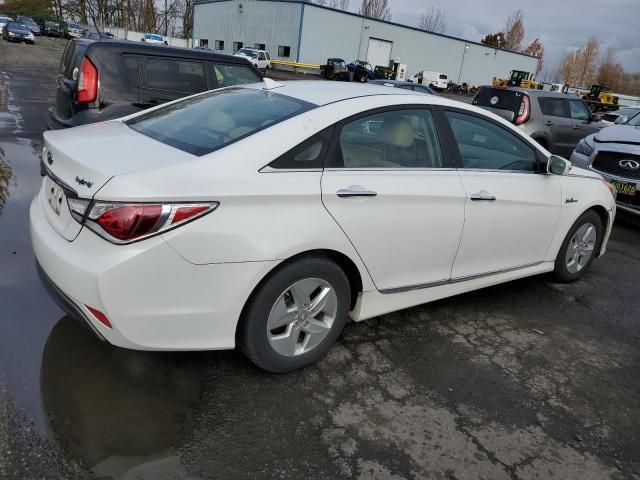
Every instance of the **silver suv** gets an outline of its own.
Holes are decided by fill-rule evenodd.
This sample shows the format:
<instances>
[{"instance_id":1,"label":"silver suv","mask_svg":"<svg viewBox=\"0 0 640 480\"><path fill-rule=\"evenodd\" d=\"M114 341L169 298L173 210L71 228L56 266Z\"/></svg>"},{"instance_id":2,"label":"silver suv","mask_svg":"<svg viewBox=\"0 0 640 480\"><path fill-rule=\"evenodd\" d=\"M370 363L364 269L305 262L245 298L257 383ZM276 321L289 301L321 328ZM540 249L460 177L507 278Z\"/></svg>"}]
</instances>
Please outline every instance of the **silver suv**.
<instances>
[{"instance_id":1,"label":"silver suv","mask_svg":"<svg viewBox=\"0 0 640 480\"><path fill-rule=\"evenodd\" d=\"M581 139L607 126L596 118L582 100L572 95L567 94L513 87L505 88L499 88L488 86L481 86L473 100L473 104L491 111L516 125L552 153L563 156L568 157Z\"/></svg>"}]
</instances>

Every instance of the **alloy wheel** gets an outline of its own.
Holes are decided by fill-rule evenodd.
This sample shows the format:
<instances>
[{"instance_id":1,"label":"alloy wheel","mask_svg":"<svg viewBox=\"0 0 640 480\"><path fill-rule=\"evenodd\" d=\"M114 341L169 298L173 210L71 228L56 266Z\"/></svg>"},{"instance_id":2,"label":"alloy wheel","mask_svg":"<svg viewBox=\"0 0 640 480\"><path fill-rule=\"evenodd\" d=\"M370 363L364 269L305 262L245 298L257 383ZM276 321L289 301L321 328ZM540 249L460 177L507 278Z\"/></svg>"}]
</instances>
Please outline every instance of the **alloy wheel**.
<instances>
[{"instance_id":1,"label":"alloy wheel","mask_svg":"<svg viewBox=\"0 0 640 480\"><path fill-rule=\"evenodd\" d=\"M322 343L329 333L337 315L338 303L337 295L329 283L321 279L315 278L308 278L296 282L290 286L281 294L272 307L267 322L267 332L269 344L277 354L290 357L308 353Z\"/></svg>"},{"instance_id":2,"label":"alloy wheel","mask_svg":"<svg viewBox=\"0 0 640 480\"><path fill-rule=\"evenodd\" d=\"M576 231L568 244L565 259L567 270L571 273L576 273L583 269L593 254L597 238L597 231L595 226L591 223L585 223Z\"/></svg>"}]
</instances>

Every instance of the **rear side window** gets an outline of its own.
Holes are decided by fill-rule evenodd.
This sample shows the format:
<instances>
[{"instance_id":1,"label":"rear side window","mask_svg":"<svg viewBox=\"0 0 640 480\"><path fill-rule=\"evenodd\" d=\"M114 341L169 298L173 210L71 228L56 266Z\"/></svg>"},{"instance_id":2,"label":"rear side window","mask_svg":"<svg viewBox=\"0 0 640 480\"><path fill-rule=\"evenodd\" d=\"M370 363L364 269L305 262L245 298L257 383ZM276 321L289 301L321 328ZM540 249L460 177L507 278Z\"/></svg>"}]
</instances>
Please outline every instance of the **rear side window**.
<instances>
[{"instance_id":1,"label":"rear side window","mask_svg":"<svg viewBox=\"0 0 640 480\"><path fill-rule=\"evenodd\" d=\"M87 47L73 41L69 41L61 59L60 72L67 78L72 78L74 68L78 67L79 69L83 57Z\"/></svg>"},{"instance_id":2,"label":"rear side window","mask_svg":"<svg viewBox=\"0 0 640 480\"><path fill-rule=\"evenodd\" d=\"M142 57L135 55L123 55L123 63L125 68L126 78L129 85L134 86L138 86L139 75L142 62Z\"/></svg>"},{"instance_id":3,"label":"rear side window","mask_svg":"<svg viewBox=\"0 0 640 480\"><path fill-rule=\"evenodd\" d=\"M129 127L161 142L195 155L203 155L219 149L268 127L309 110L313 105L287 96L261 90L241 88L234 88L208 92L138 116L126 122Z\"/></svg>"},{"instance_id":4,"label":"rear side window","mask_svg":"<svg viewBox=\"0 0 640 480\"><path fill-rule=\"evenodd\" d=\"M555 98L548 97L544 98L539 98L538 100L542 111L544 115L559 117L569 117L566 106L567 107L565 99L559 98Z\"/></svg>"},{"instance_id":5,"label":"rear side window","mask_svg":"<svg viewBox=\"0 0 640 480\"><path fill-rule=\"evenodd\" d=\"M260 78L251 68L237 65L228 65L218 64L213 67L214 74L219 87L223 87L260 82Z\"/></svg>"},{"instance_id":6,"label":"rear side window","mask_svg":"<svg viewBox=\"0 0 640 480\"><path fill-rule=\"evenodd\" d=\"M482 87L475 96L472 103L477 106L495 108L503 110L507 110L513 112L518 112L519 109L522 102L523 92L510 90L487 87Z\"/></svg>"},{"instance_id":7,"label":"rear side window","mask_svg":"<svg viewBox=\"0 0 640 480\"><path fill-rule=\"evenodd\" d=\"M344 125L341 131L331 167L339 168L350 168L354 169L367 168L389 169L406 168L442 168L443 161L433 117L430 110L397 110L379 113L357 119Z\"/></svg>"},{"instance_id":8,"label":"rear side window","mask_svg":"<svg viewBox=\"0 0 640 480\"><path fill-rule=\"evenodd\" d=\"M322 168L333 130L333 127L329 127L308 139L303 142L275 160L268 166L278 169L294 169L298 170L307 169L315 169Z\"/></svg>"},{"instance_id":9,"label":"rear side window","mask_svg":"<svg viewBox=\"0 0 640 480\"><path fill-rule=\"evenodd\" d=\"M195 93L207 90L207 84L204 67L203 63L194 61L160 58L147 58L145 61L145 71L147 87L153 89L164 90L188 93Z\"/></svg>"},{"instance_id":10,"label":"rear side window","mask_svg":"<svg viewBox=\"0 0 640 480\"><path fill-rule=\"evenodd\" d=\"M530 172L536 170L536 162L534 149L514 134L499 126L487 120L475 116L452 112L445 112L447 118L452 129L465 169L481 169Z\"/></svg>"}]
</instances>

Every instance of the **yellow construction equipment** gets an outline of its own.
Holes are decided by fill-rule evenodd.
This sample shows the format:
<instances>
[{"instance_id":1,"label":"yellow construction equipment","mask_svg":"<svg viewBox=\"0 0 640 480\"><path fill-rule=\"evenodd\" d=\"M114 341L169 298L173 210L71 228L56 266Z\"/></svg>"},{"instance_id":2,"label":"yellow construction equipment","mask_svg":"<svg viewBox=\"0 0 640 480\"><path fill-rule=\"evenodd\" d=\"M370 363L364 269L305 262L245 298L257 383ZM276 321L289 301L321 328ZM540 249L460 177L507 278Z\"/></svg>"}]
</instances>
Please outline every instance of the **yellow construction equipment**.
<instances>
[{"instance_id":1,"label":"yellow construction equipment","mask_svg":"<svg viewBox=\"0 0 640 480\"><path fill-rule=\"evenodd\" d=\"M510 79L499 79L494 77L492 82L494 87L519 87L529 89L535 89L540 90L544 87L541 83L534 80L533 75L529 72L514 70L510 72Z\"/></svg>"},{"instance_id":2,"label":"yellow construction equipment","mask_svg":"<svg viewBox=\"0 0 640 480\"><path fill-rule=\"evenodd\" d=\"M592 85L589 92L582 96L582 98L594 112L613 110L618 108L619 97L612 94L609 87L601 85Z\"/></svg>"}]
</instances>

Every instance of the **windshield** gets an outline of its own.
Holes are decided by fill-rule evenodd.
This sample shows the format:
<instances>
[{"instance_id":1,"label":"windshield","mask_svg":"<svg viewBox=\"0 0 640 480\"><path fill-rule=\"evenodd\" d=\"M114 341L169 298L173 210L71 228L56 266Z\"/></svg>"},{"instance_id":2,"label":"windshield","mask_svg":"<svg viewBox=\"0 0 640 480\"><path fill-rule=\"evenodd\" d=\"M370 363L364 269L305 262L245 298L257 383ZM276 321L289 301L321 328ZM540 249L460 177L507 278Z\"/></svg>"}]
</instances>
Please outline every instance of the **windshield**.
<instances>
[{"instance_id":1,"label":"windshield","mask_svg":"<svg viewBox=\"0 0 640 480\"><path fill-rule=\"evenodd\" d=\"M157 40L162 41L162 36L155 34L146 34L144 37L147 39Z\"/></svg>"},{"instance_id":2,"label":"windshield","mask_svg":"<svg viewBox=\"0 0 640 480\"><path fill-rule=\"evenodd\" d=\"M25 24L11 21L13 22L7 22L7 28L12 29L10 28L17 29L28 30L28 28Z\"/></svg>"},{"instance_id":3,"label":"windshield","mask_svg":"<svg viewBox=\"0 0 640 480\"><path fill-rule=\"evenodd\" d=\"M443 80L447 80L447 78L448 78L446 74L440 74L439 77L439 79Z\"/></svg>"},{"instance_id":4,"label":"windshield","mask_svg":"<svg viewBox=\"0 0 640 480\"><path fill-rule=\"evenodd\" d=\"M203 155L209 153L282 121L311 109L314 105L286 96L261 90L242 88L228 88L195 96L142 115L125 122L130 128L161 142L195 155Z\"/></svg>"},{"instance_id":5,"label":"windshield","mask_svg":"<svg viewBox=\"0 0 640 480\"><path fill-rule=\"evenodd\" d=\"M634 116L626 122L624 123L627 125L636 126L640 126L640 113L636 113L635 116Z\"/></svg>"},{"instance_id":6,"label":"windshield","mask_svg":"<svg viewBox=\"0 0 640 480\"><path fill-rule=\"evenodd\" d=\"M80 25L76 24L70 24L69 23L68 28L77 29L81 29L82 27Z\"/></svg>"},{"instance_id":7,"label":"windshield","mask_svg":"<svg viewBox=\"0 0 640 480\"><path fill-rule=\"evenodd\" d=\"M256 58L258 54L257 53L256 51L247 49L240 49L238 52L238 53L252 58Z\"/></svg>"}]
</instances>

